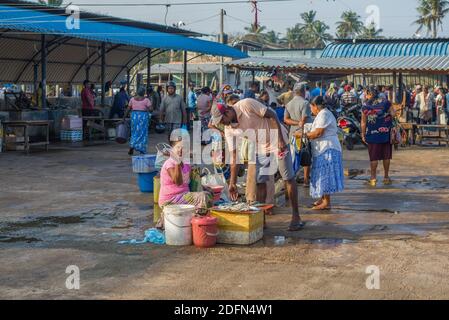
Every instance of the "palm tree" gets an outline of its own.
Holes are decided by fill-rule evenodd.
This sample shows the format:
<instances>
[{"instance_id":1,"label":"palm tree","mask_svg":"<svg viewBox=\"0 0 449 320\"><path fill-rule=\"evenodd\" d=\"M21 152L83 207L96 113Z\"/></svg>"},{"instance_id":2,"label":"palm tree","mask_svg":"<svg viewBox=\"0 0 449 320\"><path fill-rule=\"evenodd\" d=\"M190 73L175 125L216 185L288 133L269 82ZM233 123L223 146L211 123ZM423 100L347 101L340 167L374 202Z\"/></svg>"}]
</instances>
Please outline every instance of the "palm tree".
<instances>
[{"instance_id":1,"label":"palm tree","mask_svg":"<svg viewBox=\"0 0 449 320\"><path fill-rule=\"evenodd\" d=\"M324 47L326 41L331 39L333 37L326 31L330 28L325 23L319 20L316 20L316 11L308 11L310 12L305 12L300 15L302 22L297 24L291 28L287 28L286 36L284 40L290 48L298 48L302 47L319 48Z\"/></svg>"},{"instance_id":2,"label":"palm tree","mask_svg":"<svg viewBox=\"0 0 449 320\"><path fill-rule=\"evenodd\" d=\"M286 36L284 40L287 44L290 49L295 48L300 46L300 43L302 39L303 34L299 25L300 24L296 24L295 26L291 28L287 28Z\"/></svg>"},{"instance_id":3,"label":"palm tree","mask_svg":"<svg viewBox=\"0 0 449 320\"><path fill-rule=\"evenodd\" d=\"M442 27L444 18L449 11L449 1L443 0L420 0L419 6L417 9L419 16L417 20L413 23L419 25L417 32L420 32L423 28L427 28L427 34L432 33L434 39L438 37L438 27Z\"/></svg>"},{"instance_id":4,"label":"palm tree","mask_svg":"<svg viewBox=\"0 0 449 320\"><path fill-rule=\"evenodd\" d=\"M263 33L266 29L266 27L264 26L257 25L253 24L252 23L250 27L246 27L244 28L247 33L244 37L246 39L260 43L264 43L265 38L265 34Z\"/></svg>"},{"instance_id":5,"label":"palm tree","mask_svg":"<svg viewBox=\"0 0 449 320\"><path fill-rule=\"evenodd\" d=\"M58 7L62 5L63 1L64 0L46 0L48 1L43 0L39 0L40 5L41 4L45 4L50 6L54 6Z\"/></svg>"},{"instance_id":6,"label":"palm tree","mask_svg":"<svg viewBox=\"0 0 449 320\"><path fill-rule=\"evenodd\" d=\"M354 39L362 30L363 24L360 20L361 17L355 12L351 11L344 11L341 17L341 21L337 22L337 38L349 38Z\"/></svg>"},{"instance_id":7,"label":"palm tree","mask_svg":"<svg viewBox=\"0 0 449 320\"><path fill-rule=\"evenodd\" d=\"M326 42L332 39L332 35L328 33L326 32L328 31L330 27L323 22L321 21L315 21L313 30L313 34L310 40L313 47L316 48L322 48L326 46Z\"/></svg>"},{"instance_id":8,"label":"palm tree","mask_svg":"<svg viewBox=\"0 0 449 320\"><path fill-rule=\"evenodd\" d=\"M361 32L359 35L360 38L365 39L379 39L384 38L381 34L383 31L383 29L376 29L376 25L373 21L369 26L365 26L363 27Z\"/></svg>"},{"instance_id":9,"label":"palm tree","mask_svg":"<svg viewBox=\"0 0 449 320\"><path fill-rule=\"evenodd\" d=\"M264 36L264 40L269 43L275 44L279 43L279 33L273 30L266 32Z\"/></svg>"}]
</instances>

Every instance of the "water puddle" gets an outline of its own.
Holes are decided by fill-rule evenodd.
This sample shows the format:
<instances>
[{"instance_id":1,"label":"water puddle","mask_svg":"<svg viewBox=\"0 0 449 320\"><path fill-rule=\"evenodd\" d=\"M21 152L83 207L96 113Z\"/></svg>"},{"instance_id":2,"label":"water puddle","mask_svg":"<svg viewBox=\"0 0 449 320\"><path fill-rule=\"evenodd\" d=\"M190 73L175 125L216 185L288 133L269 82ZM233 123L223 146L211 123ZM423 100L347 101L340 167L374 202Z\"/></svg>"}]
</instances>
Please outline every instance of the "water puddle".
<instances>
[{"instance_id":1,"label":"water puddle","mask_svg":"<svg viewBox=\"0 0 449 320\"><path fill-rule=\"evenodd\" d=\"M311 239L297 238L281 236L276 236L272 237L267 237L262 240L266 246L279 246L279 247L283 246L304 244L311 245L316 245L319 247L333 247L345 244L355 243L356 241L348 239L342 238L319 238Z\"/></svg>"},{"instance_id":2,"label":"water puddle","mask_svg":"<svg viewBox=\"0 0 449 320\"><path fill-rule=\"evenodd\" d=\"M0 243L15 243L24 242L28 243L39 242L43 240L35 238L34 237L16 236L17 237L11 236L0 236Z\"/></svg>"},{"instance_id":3,"label":"water puddle","mask_svg":"<svg viewBox=\"0 0 449 320\"><path fill-rule=\"evenodd\" d=\"M35 218L25 221L13 222L5 223L2 225L0 225L0 232L8 232L31 228L52 227L56 227L60 225L77 224L83 223L87 220L93 217L84 217L75 215L73 216L57 216L41 217Z\"/></svg>"}]
</instances>

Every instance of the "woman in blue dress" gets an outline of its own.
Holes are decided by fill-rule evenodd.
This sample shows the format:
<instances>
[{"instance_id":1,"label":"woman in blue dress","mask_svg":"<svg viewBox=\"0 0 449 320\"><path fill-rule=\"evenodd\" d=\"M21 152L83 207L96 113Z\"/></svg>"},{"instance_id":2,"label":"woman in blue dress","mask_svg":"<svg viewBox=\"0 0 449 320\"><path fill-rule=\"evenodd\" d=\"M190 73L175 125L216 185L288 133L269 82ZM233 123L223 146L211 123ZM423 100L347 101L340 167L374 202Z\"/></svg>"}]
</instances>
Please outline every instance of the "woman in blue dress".
<instances>
[{"instance_id":1,"label":"woman in blue dress","mask_svg":"<svg viewBox=\"0 0 449 320\"><path fill-rule=\"evenodd\" d=\"M365 90L366 101L362 108L361 131L363 140L368 146L370 161L371 173L371 177L368 184L374 188L377 184L377 172L378 162L382 160L384 169L384 185L391 185L392 181L389 176L390 164L392 157L391 131L395 114L391 104L388 100L379 99L378 91L374 87L370 87Z\"/></svg>"},{"instance_id":2,"label":"woman in blue dress","mask_svg":"<svg viewBox=\"0 0 449 320\"><path fill-rule=\"evenodd\" d=\"M137 96L131 99L128 107L127 114L131 111L131 131L130 148L128 154L133 155L134 151L138 151L141 154L147 154L148 134L148 130L150 118L149 112L151 111L152 104L150 100L145 97L145 88L140 88L137 92Z\"/></svg>"}]
</instances>

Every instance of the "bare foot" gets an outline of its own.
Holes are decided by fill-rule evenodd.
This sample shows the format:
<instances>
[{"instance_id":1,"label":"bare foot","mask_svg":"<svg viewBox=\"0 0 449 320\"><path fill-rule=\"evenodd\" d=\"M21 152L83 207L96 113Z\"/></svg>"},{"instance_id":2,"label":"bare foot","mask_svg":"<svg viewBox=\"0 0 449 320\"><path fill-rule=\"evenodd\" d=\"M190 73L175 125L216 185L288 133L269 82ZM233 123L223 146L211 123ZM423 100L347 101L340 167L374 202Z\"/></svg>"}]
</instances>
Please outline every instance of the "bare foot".
<instances>
[{"instance_id":1,"label":"bare foot","mask_svg":"<svg viewBox=\"0 0 449 320\"><path fill-rule=\"evenodd\" d=\"M323 202L322 198L321 200L319 200L313 203L313 207L315 207L320 206Z\"/></svg>"},{"instance_id":2,"label":"bare foot","mask_svg":"<svg viewBox=\"0 0 449 320\"><path fill-rule=\"evenodd\" d=\"M326 210L330 210L330 204L323 202L319 205L317 206L315 206L311 209L314 210L321 211Z\"/></svg>"}]
</instances>

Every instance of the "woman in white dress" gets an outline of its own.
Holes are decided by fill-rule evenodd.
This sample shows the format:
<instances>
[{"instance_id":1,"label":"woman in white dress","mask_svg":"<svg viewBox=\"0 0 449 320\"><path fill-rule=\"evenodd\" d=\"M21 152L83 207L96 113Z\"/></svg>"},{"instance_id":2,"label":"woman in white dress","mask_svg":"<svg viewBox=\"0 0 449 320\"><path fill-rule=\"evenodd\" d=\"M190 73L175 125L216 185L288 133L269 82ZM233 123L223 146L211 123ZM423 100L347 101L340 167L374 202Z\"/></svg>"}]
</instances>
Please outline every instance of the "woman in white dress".
<instances>
[{"instance_id":1,"label":"woman in white dress","mask_svg":"<svg viewBox=\"0 0 449 320\"><path fill-rule=\"evenodd\" d=\"M313 210L328 210L331 206L331 195L340 192L344 191L344 177L342 159L342 150L338 135L337 123L332 113L325 106L325 102L322 96L317 96L311 103L311 110L315 118L310 131L306 134L312 145L312 165L311 174L310 195L314 198L319 200L314 203ZM300 137L301 133L299 132L295 134Z\"/></svg>"}]
</instances>

